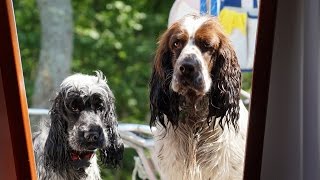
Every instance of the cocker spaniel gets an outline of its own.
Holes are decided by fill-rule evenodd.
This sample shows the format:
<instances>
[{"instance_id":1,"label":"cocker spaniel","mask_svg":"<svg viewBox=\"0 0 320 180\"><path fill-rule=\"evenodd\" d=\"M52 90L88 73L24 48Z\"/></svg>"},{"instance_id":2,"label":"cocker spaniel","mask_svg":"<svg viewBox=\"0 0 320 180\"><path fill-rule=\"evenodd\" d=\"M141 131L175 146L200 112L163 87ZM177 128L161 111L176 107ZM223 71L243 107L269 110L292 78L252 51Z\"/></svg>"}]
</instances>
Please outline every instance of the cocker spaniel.
<instances>
[{"instance_id":1,"label":"cocker spaniel","mask_svg":"<svg viewBox=\"0 0 320 180\"><path fill-rule=\"evenodd\" d=\"M216 18L208 16L188 15L171 26L160 38L155 57L150 88L151 125L155 125L158 129L155 133L155 155L163 179L170 180L210 180L242 179L244 166L244 160L248 113L246 109L240 100L241 72L234 49Z\"/></svg>"},{"instance_id":2,"label":"cocker spaniel","mask_svg":"<svg viewBox=\"0 0 320 180\"><path fill-rule=\"evenodd\" d=\"M113 94L107 84L104 76L101 72L97 72L95 76L80 74L75 74L68 77L64 80L60 86L60 90L53 103L50 113L50 121L41 125L40 131L35 133L33 137L34 149L36 160L38 178L42 180L44 179L49 180L63 179L70 180L86 179L95 180L101 179L99 167L97 161L97 153L99 152L102 164L111 167L116 167L122 158L124 147L118 132L117 127L118 126L114 103L115 99Z\"/></svg>"}]
</instances>

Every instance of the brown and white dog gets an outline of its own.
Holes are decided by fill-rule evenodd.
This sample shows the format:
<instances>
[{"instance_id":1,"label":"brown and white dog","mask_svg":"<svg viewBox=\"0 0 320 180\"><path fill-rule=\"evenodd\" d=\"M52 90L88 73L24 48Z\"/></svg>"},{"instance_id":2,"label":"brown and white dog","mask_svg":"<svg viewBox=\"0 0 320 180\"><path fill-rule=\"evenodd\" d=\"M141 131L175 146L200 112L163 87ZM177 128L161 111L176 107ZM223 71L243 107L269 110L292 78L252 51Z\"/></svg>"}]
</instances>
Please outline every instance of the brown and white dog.
<instances>
[{"instance_id":1,"label":"brown and white dog","mask_svg":"<svg viewBox=\"0 0 320 180\"><path fill-rule=\"evenodd\" d=\"M151 124L157 127L155 134L155 154L163 179L178 180L189 180L242 179L243 173L248 114L246 109L240 100L241 72L234 49L219 23L217 19L209 16L188 15L171 26L160 38L154 62L152 78L150 84Z\"/></svg>"}]
</instances>

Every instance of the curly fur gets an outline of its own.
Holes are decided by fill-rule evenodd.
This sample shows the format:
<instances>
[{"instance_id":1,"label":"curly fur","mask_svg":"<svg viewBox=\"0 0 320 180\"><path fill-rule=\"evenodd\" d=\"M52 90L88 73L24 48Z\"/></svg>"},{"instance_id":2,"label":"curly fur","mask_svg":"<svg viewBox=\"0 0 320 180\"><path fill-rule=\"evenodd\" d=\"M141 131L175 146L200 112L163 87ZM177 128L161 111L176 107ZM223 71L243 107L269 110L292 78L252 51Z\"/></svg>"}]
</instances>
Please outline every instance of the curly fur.
<instances>
[{"instance_id":1,"label":"curly fur","mask_svg":"<svg viewBox=\"0 0 320 180\"><path fill-rule=\"evenodd\" d=\"M157 51L155 57L152 76L150 84L150 100L151 118L150 125L154 125L158 128L155 134L156 141L155 154L164 179L242 179L246 134L247 112L244 106L240 103L241 73L235 52L223 30L216 19L208 16L189 15L172 25L160 38ZM189 83L184 85L189 75L181 76L181 65L187 62L194 62L196 71L199 75L201 83L196 83L194 79L188 79ZM240 118L242 122L238 122Z\"/></svg>"},{"instance_id":2,"label":"curly fur","mask_svg":"<svg viewBox=\"0 0 320 180\"><path fill-rule=\"evenodd\" d=\"M117 129L117 118L115 112L114 97L106 82L105 78L101 72L97 72L96 76L92 76L81 74L77 74L70 76L64 80L60 86L58 94L54 100L50 113L50 121L41 123L39 132L34 133L33 140L36 159L38 179L100 179L100 173L97 161L97 154L98 150L101 158L101 163L109 167L116 167L122 158L123 148L123 144Z\"/></svg>"}]
</instances>

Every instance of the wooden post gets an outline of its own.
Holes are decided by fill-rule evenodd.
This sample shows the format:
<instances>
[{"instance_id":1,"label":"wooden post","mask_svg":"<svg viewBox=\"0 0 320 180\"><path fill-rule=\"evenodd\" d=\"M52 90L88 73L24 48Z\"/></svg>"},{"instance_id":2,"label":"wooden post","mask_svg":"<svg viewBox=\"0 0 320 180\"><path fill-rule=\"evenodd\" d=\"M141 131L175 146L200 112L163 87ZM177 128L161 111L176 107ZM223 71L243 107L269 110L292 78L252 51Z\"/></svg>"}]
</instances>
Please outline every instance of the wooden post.
<instances>
[{"instance_id":1,"label":"wooden post","mask_svg":"<svg viewBox=\"0 0 320 180\"><path fill-rule=\"evenodd\" d=\"M10 0L2 0L0 3L0 78L0 143L1 146L0 151L0 179L6 180L17 179L21 179L25 180L32 179L37 179L36 174L36 170L33 152L31 131L30 126L26 96L22 69L18 42L15 22L12 1Z\"/></svg>"}]
</instances>

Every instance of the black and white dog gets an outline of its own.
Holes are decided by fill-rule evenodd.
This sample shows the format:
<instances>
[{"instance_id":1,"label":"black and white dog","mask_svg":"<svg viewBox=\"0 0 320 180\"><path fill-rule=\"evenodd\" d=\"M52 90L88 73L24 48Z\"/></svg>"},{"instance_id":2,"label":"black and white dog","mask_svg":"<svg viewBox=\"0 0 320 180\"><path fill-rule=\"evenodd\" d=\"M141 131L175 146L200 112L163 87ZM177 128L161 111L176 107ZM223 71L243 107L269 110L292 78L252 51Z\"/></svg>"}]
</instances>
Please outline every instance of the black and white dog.
<instances>
[{"instance_id":1,"label":"black and white dog","mask_svg":"<svg viewBox=\"0 0 320 180\"><path fill-rule=\"evenodd\" d=\"M88 179L92 180L101 179L99 167L97 161L97 153L99 152L102 164L111 167L117 167L122 157L124 147L117 129L117 120L114 103L115 99L113 94L107 84L104 76L101 72L97 72L95 76L80 74L75 74L68 77L61 83L59 93L54 100L50 113L50 119L52 120L40 125L40 131L35 133L33 139L38 175L38 179L66 179L70 180L81 179Z\"/></svg>"}]
</instances>

